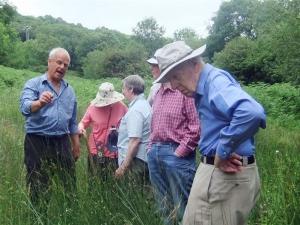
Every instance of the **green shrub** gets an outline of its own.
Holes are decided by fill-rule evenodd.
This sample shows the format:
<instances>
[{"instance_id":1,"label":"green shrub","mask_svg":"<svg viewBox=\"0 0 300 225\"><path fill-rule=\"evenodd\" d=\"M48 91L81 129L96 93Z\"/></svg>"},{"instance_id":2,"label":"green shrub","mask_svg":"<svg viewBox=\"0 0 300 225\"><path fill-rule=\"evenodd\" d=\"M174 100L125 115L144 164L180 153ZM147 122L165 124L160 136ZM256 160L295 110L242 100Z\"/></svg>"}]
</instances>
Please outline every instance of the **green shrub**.
<instances>
[{"instance_id":1,"label":"green shrub","mask_svg":"<svg viewBox=\"0 0 300 225\"><path fill-rule=\"evenodd\" d=\"M245 87L248 92L254 96L260 102L261 102L265 109L268 116L277 121L280 125L284 126L293 127L300 127L300 89L298 86L294 86L288 83L279 83L271 85L262 83L252 84Z\"/></svg>"},{"instance_id":2,"label":"green shrub","mask_svg":"<svg viewBox=\"0 0 300 225\"><path fill-rule=\"evenodd\" d=\"M84 77L96 79L108 77L116 77L123 78L131 74L138 74L144 76L147 72L146 62L145 61L146 57L146 53L143 47L139 45L127 45L126 47L120 48L119 46L107 48L102 51L96 50L88 54L84 61L83 66Z\"/></svg>"}]
</instances>

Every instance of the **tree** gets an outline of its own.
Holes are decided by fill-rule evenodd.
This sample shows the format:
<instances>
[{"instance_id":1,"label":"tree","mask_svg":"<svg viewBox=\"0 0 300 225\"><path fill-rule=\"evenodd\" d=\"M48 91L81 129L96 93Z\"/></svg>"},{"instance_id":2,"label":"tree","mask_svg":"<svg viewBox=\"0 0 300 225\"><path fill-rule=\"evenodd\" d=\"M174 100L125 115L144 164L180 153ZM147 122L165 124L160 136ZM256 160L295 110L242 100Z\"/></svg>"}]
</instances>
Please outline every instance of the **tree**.
<instances>
[{"instance_id":1,"label":"tree","mask_svg":"<svg viewBox=\"0 0 300 225\"><path fill-rule=\"evenodd\" d=\"M134 74L138 73L143 76L146 73L145 68L145 64L146 52L144 47L131 41L127 45L121 48L118 46L112 46L101 51L97 50L90 52L85 59L83 65L84 76L88 78L118 77L122 77L123 78L130 74Z\"/></svg>"},{"instance_id":2,"label":"tree","mask_svg":"<svg viewBox=\"0 0 300 225\"><path fill-rule=\"evenodd\" d=\"M97 28L97 29L93 31L89 30L85 32L84 36L80 41L75 47L75 52L80 62L80 65L82 65L84 59L90 51L91 52L96 50L103 51L104 49L111 48L109 47L114 48L114 46L118 46L121 47L127 45L128 42L130 42L129 37L125 35L115 31L110 30L106 28L102 27L103 28Z\"/></svg>"},{"instance_id":3,"label":"tree","mask_svg":"<svg viewBox=\"0 0 300 225\"><path fill-rule=\"evenodd\" d=\"M134 37L138 42L144 45L148 53L148 57L152 56L156 50L164 45L164 40L163 36L165 32L165 30L163 27L159 26L155 19L152 17L148 18L147 18L142 21L138 22L137 26L133 29Z\"/></svg>"},{"instance_id":4,"label":"tree","mask_svg":"<svg viewBox=\"0 0 300 225\"><path fill-rule=\"evenodd\" d=\"M253 18L255 18L254 23L257 33L257 51L255 51L255 63L257 68L261 68L262 73L267 77L271 78L270 83L281 82L281 81L290 82L296 84L300 84L300 62L299 64L300 54L299 50L300 48L300 13L299 15L300 7L300 1L290 0L267 0L260 2L259 6L255 12Z\"/></svg>"},{"instance_id":5,"label":"tree","mask_svg":"<svg viewBox=\"0 0 300 225\"><path fill-rule=\"evenodd\" d=\"M24 68L29 69L33 71L39 72L43 72L46 70L49 51L53 48L59 46L59 40L51 36L44 34L39 34L37 39L32 39L25 42L17 41L15 51L10 54L9 61L9 65L15 68Z\"/></svg>"},{"instance_id":6,"label":"tree","mask_svg":"<svg viewBox=\"0 0 300 225\"><path fill-rule=\"evenodd\" d=\"M278 82L290 82L296 84L300 84L300 62L299 64L300 54L299 50L300 48L300 29L299 11L294 9L300 9L300 1L272 0L266 0L258 3L257 8L250 17L256 18L252 20L255 28L255 39L246 36L242 37L240 36L229 41L221 52L215 54L214 63L235 73L238 77L246 82L263 81L272 84Z\"/></svg>"},{"instance_id":7,"label":"tree","mask_svg":"<svg viewBox=\"0 0 300 225\"><path fill-rule=\"evenodd\" d=\"M195 30L194 30L190 28L181 28L183 29L179 29L174 32L174 40L178 41L179 40L185 41L188 45L194 49L199 47L204 44L204 40L199 37Z\"/></svg>"},{"instance_id":8,"label":"tree","mask_svg":"<svg viewBox=\"0 0 300 225\"><path fill-rule=\"evenodd\" d=\"M5 1L0 1L0 64L7 65L9 64L8 60L9 56L14 50L15 48L14 44L17 38L17 35L15 31L10 25L11 21L12 21L16 12L14 8L6 3Z\"/></svg>"},{"instance_id":9,"label":"tree","mask_svg":"<svg viewBox=\"0 0 300 225\"><path fill-rule=\"evenodd\" d=\"M16 14L16 12L15 8L11 6L5 1L0 0L0 22L1 22L6 25L8 25L13 19Z\"/></svg>"},{"instance_id":10,"label":"tree","mask_svg":"<svg viewBox=\"0 0 300 225\"><path fill-rule=\"evenodd\" d=\"M213 24L210 28L209 33L207 40L207 49L205 54L211 59L214 53L220 51L224 48L225 44L236 37L242 36L247 37L253 39L256 37L256 33L255 29L253 25L253 12L258 8L256 8L258 1L256 0L232 0L227 2L223 2L218 12L217 16L212 19Z\"/></svg>"},{"instance_id":11,"label":"tree","mask_svg":"<svg viewBox=\"0 0 300 225\"><path fill-rule=\"evenodd\" d=\"M255 47L255 42L245 37L237 37L226 44L225 48L220 52L214 54L213 60L215 65L228 71L234 75L240 80L247 84L251 82L258 81L263 78L258 75L260 75L259 71L256 71L255 63L253 59L253 54Z\"/></svg>"}]
</instances>

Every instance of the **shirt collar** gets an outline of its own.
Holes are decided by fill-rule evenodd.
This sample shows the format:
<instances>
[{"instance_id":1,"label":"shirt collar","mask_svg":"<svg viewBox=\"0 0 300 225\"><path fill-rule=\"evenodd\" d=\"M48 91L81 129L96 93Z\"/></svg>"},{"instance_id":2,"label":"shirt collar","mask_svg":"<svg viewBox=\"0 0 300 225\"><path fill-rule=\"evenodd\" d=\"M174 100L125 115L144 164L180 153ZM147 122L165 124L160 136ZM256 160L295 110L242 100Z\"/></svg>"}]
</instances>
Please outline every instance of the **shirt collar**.
<instances>
[{"instance_id":1,"label":"shirt collar","mask_svg":"<svg viewBox=\"0 0 300 225\"><path fill-rule=\"evenodd\" d=\"M203 95L204 93L204 87L207 80L210 72L213 68L213 66L209 64L205 64L201 72L200 73L200 78L197 85L196 93L200 95Z\"/></svg>"},{"instance_id":2,"label":"shirt collar","mask_svg":"<svg viewBox=\"0 0 300 225\"><path fill-rule=\"evenodd\" d=\"M42 83L43 83L47 82L48 84L47 75L49 74L46 73L42 75ZM67 87L69 85L68 82L66 82L63 78L61 81L61 84L63 84L63 86Z\"/></svg>"},{"instance_id":3,"label":"shirt collar","mask_svg":"<svg viewBox=\"0 0 300 225\"><path fill-rule=\"evenodd\" d=\"M133 106L136 101L142 99L144 99L144 94L142 94L144 93L140 94L134 97L134 99L129 103L129 107Z\"/></svg>"},{"instance_id":4,"label":"shirt collar","mask_svg":"<svg viewBox=\"0 0 300 225\"><path fill-rule=\"evenodd\" d=\"M168 91L168 90L172 92L175 92L177 90L172 89L170 82L168 82L163 84L162 83L161 88L163 88L163 92Z\"/></svg>"}]
</instances>

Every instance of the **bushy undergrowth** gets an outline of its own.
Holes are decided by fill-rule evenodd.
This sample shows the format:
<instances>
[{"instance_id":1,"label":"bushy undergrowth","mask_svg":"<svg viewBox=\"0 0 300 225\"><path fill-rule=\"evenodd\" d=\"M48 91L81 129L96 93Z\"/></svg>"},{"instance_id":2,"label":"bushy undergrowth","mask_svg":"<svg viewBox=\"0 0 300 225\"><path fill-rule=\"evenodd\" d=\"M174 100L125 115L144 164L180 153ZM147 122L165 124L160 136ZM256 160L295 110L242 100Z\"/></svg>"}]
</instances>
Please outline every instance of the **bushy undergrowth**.
<instances>
[{"instance_id":1,"label":"bushy undergrowth","mask_svg":"<svg viewBox=\"0 0 300 225\"><path fill-rule=\"evenodd\" d=\"M23 126L24 120L18 109L18 103L20 92L26 80L38 74L28 71L19 71L0 66L0 96L1 100L0 115L0 224L26 225L31 224L57 224L64 225L88 224L129 225L133 224L156 225L162 224L160 218L157 214L151 192L143 193L127 182L116 182L112 179L105 183L95 183L91 191L88 187L88 181L86 173L86 163L87 153L84 143L81 144L82 155L76 164L77 184L77 197L73 206L66 207L65 197L61 187L54 185L53 195L45 214L41 213L30 204L26 188L25 179L26 173L23 162L23 145L24 133ZM273 225L292 224L296 225L300 223L300 156L299 152L300 146L300 126L294 126L299 123L299 100L299 89L288 84L269 85L259 84L246 87L247 91L263 104L268 114L268 124L266 130L261 130L257 136L257 162L260 170L262 191L260 199L250 218L249 225ZM79 105L79 120L83 114L90 100L95 97L98 85L105 80L114 83L116 90L121 91L121 80L116 78L103 80L87 80L68 75L67 79L75 89ZM151 84L150 78L146 83L148 89Z\"/></svg>"},{"instance_id":2,"label":"bushy undergrowth","mask_svg":"<svg viewBox=\"0 0 300 225\"><path fill-rule=\"evenodd\" d=\"M280 126L284 126L289 128L293 128L295 127L300 128L300 86L293 86L287 83L283 83L279 84L279 83L271 85L262 83L254 84L245 87L248 92L253 96L261 103L262 103L266 111L268 117L270 117L275 120Z\"/></svg>"}]
</instances>

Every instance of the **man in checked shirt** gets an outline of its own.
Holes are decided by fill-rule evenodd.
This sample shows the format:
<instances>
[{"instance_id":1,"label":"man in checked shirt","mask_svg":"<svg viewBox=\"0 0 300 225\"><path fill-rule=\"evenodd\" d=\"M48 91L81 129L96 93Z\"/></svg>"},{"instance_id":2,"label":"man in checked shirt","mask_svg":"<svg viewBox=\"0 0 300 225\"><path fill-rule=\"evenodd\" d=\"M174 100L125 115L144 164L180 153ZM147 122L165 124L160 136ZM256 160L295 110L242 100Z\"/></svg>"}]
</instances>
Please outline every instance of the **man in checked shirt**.
<instances>
[{"instance_id":1,"label":"man in checked shirt","mask_svg":"<svg viewBox=\"0 0 300 225\"><path fill-rule=\"evenodd\" d=\"M150 146L147 156L151 183L154 188L155 196L161 214L166 225L177 224L182 219L195 173L196 169L195 160L195 151L200 133L200 125L193 98L184 96L180 91L172 89L170 83L163 83L154 98L152 107L153 111L151 126L151 131L149 140Z\"/></svg>"}]
</instances>

